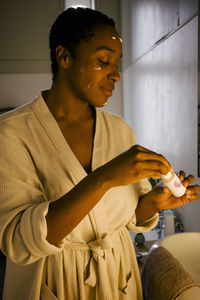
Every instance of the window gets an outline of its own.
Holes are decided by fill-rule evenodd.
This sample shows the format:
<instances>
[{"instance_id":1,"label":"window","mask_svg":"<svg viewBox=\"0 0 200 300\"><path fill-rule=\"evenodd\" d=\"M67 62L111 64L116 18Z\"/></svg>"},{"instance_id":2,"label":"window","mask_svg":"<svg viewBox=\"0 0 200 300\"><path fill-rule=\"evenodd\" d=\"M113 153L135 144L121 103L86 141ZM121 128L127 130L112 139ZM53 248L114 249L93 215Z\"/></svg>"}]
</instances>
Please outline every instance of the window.
<instances>
[{"instance_id":1,"label":"window","mask_svg":"<svg viewBox=\"0 0 200 300\"><path fill-rule=\"evenodd\" d=\"M66 9L70 7L75 7L73 8L80 7L88 7L94 9L95 9L95 0L65 0L64 3L65 10Z\"/></svg>"}]
</instances>

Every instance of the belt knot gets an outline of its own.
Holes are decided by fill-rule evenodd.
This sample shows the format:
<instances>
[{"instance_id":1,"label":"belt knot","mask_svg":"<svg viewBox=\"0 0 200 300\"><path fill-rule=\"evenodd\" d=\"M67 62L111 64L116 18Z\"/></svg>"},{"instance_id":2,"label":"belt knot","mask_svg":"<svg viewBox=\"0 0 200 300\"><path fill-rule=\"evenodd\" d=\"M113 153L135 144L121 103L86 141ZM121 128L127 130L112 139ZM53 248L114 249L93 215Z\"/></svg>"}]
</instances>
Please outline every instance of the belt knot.
<instances>
[{"instance_id":1,"label":"belt knot","mask_svg":"<svg viewBox=\"0 0 200 300\"><path fill-rule=\"evenodd\" d=\"M111 238L106 234L104 234L101 238L92 241L87 244L89 248L92 252L92 257L89 263L88 273L86 277L85 283L90 286L95 286L97 281L96 274L96 267L98 266L100 267L99 271L102 276L106 276L107 272L104 257L105 259L105 249L109 249L113 248L113 244Z\"/></svg>"},{"instance_id":2,"label":"belt knot","mask_svg":"<svg viewBox=\"0 0 200 300\"><path fill-rule=\"evenodd\" d=\"M96 255L99 256L104 257L104 250L107 249L113 248L113 244L111 238L106 234L105 234L102 236L103 237L96 240L94 240L88 243L89 249L93 250L92 251L92 253L96 261Z\"/></svg>"}]
</instances>

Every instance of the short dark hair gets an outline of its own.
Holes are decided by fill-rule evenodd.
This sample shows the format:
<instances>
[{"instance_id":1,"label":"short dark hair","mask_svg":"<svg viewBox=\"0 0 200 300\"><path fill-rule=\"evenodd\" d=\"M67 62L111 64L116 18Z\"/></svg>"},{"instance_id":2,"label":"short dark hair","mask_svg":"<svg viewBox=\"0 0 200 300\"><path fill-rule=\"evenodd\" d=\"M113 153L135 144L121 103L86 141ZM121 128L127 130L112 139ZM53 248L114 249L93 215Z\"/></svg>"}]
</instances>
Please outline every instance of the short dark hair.
<instances>
[{"instance_id":1,"label":"short dark hair","mask_svg":"<svg viewBox=\"0 0 200 300\"><path fill-rule=\"evenodd\" d=\"M75 51L80 42L89 40L93 34L93 30L100 25L107 25L111 26L115 28L115 21L99 11L88 8L81 8L83 7L74 8L70 7L58 15L51 28L49 36L49 41L51 64L51 68L53 75L53 80L54 80L58 71L58 64L56 58L56 46L61 45L71 52L72 56L75 57Z\"/></svg>"}]
</instances>

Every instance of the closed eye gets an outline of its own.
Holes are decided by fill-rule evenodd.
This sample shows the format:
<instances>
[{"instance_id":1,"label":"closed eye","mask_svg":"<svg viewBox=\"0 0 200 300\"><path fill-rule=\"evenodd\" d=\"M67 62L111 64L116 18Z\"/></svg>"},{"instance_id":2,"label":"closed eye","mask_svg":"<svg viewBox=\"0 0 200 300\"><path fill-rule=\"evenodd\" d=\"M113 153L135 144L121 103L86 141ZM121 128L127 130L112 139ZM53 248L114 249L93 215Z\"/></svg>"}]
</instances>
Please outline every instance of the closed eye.
<instances>
[{"instance_id":1,"label":"closed eye","mask_svg":"<svg viewBox=\"0 0 200 300\"><path fill-rule=\"evenodd\" d=\"M104 61L100 59L98 59L99 62L104 65L108 65L109 63L109 61Z\"/></svg>"}]
</instances>

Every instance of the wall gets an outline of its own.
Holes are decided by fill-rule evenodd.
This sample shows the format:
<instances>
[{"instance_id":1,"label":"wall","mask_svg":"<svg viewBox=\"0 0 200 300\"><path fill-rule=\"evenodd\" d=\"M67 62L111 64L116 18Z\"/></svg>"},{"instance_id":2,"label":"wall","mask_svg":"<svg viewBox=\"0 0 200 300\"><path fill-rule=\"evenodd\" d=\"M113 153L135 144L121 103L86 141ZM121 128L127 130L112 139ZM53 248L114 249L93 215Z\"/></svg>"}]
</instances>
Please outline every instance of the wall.
<instances>
[{"instance_id":1,"label":"wall","mask_svg":"<svg viewBox=\"0 0 200 300\"><path fill-rule=\"evenodd\" d=\"M64 0L38 0L32 1L21 0L12 2L8 1L0 1L0 35L1 39L0 56L0 108L12 107L16 107L27 102L38 96L40 90L48 89L51 85L51 76L49 55L48 42L48 36L51 24L59 13L64 9ZM116 20L117 28L120 28L119 23L119 1L112 1L108 2L104 0L98 0L97 7L102 11L109 14ZM119 82L113 95L105 109L117 114L122 115L121 84Z\"/></svg>"},{"instance_id":2,"label":"wall","mask_svg":"<svg viewBox=\"0 0 200 300\"><path fill-rule=\"evenodd\" d=\"M63 4L61 0L56 1L52 0L34 1L18 0L20 1L0 1L0 26L1 30L0 35L1 39L0 56L0 108L11 107L15 107L25 103L36 97L41 89L45 89L49 87L51 83L48 43L48 35L51 23L52 23L56 16L63 9Z\"/></svg>"},{"instance_id":3,"label":"wall","mask_svg":"<svg viewBox=\"0 0 200 300\"><path fill-rule=\"evenodd\" d=\"M163 154L171 163L176 171L182 169L197 176L197 126L198 78L198 28L197 1L127 0L121 2L122 37L124 41L123 70L123 85L124 117L136 133L137 143ZM177 209L176 213L182 218L186 231L200 231L200 224L198 218L200 211L200 200ZM196 182L200 182L197 177Z\"/></svg>"}]
</instances>

